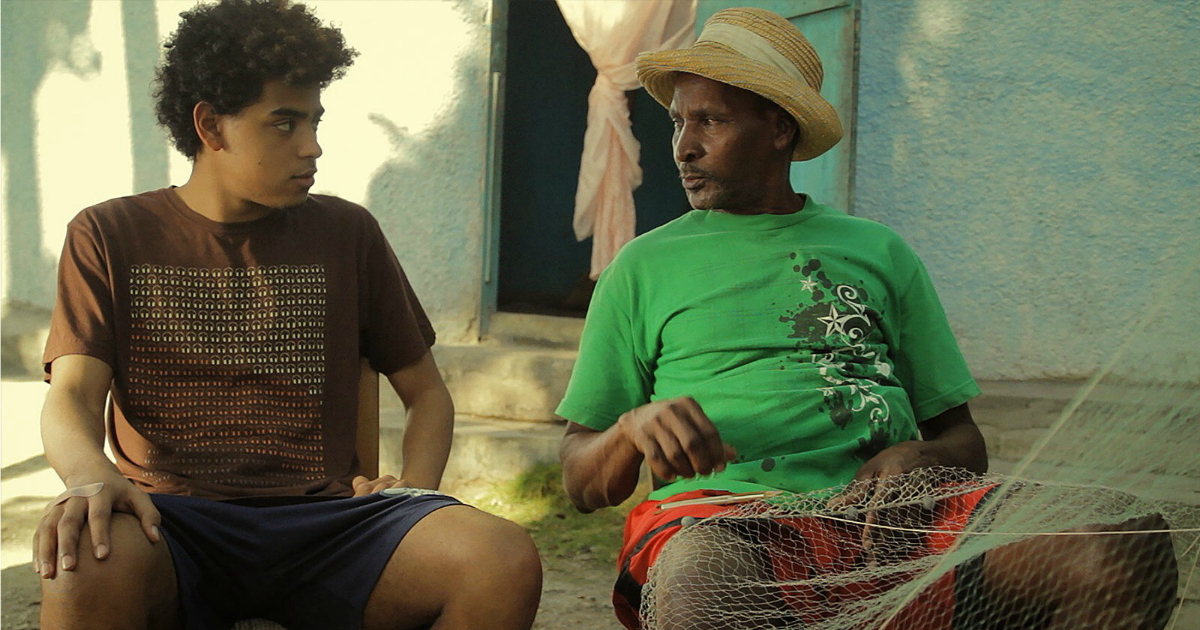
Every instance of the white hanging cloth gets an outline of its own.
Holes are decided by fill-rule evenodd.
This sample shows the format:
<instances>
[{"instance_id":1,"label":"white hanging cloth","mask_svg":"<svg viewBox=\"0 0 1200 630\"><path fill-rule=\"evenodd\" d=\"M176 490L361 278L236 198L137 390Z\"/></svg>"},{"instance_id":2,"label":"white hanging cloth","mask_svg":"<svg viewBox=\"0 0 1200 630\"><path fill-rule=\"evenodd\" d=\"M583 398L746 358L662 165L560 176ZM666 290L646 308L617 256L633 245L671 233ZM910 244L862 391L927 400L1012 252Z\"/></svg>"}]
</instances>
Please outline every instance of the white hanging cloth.
<instances>
[{"instance_id":1,"label":"white hanging cloth","mask_svg":"<svg viewBox=\"0 0 1200 630\"><path fill-rule=\"evenodd\" d=\"M634 62L639 52L688 47L695 39L696 0L557 0L560 9L577 42L588 54L597 71L597 78L589 95L587 121L573 221L574 232L578 241L593 236L590 276L595 279L612 260L619 249L636 235L633 191L642 182L642 171L639 165L640 145L633 136L626 92L638 87Z\"/></svg>"}]
</instances>

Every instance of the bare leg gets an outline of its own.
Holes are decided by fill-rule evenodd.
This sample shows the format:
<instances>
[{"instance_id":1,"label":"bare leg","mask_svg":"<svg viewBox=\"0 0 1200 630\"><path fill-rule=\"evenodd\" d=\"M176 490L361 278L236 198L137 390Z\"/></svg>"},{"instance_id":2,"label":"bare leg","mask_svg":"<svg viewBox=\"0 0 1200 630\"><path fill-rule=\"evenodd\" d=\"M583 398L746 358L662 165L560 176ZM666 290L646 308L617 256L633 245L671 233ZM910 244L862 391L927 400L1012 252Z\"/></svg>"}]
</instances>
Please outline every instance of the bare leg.
<instances>
[{"instance_id":1,"label":"bare leg","mask_svg":"<svg viewBox=\"0 0 1200 630\"><path fill-rule=\"evenodd\" d=\"M58 570L54 579L42 579L41 629L48 630L64 629L163 630L178 627L178 596L174 569L166 542L150 543L137 519L127 514L113 514L111 525L112 550L108 558L98 561L89 553L79 553L76 568L71 571ZM80 536L80 550L90 550L93 546L86 526Z\"/></svg>"},{"instance_id":2,"label":"bare leg","mask_svg":"<svg viewBox=\"0 0 1200 630\"><path fill-rule=\"evenodd\" d=\"M438 630L481 628L515 630L530 628L536 614L541 592L541 562L532 540L520 526L467 506L449 506L433 512L417 523L397 547L369 599L364 614L364 629L369 630L397 630L430 626Z\"/></svg>"},{"instance_id":3,"label":"bare leg","mask_svg":"<svg viewBox=\"0 0 1200 630\"><path fill-rule=\"evenodd\" d=\"M1168 533L1081 536L1046 536L1016 543L988 552L983 571L990 602L1007 614L1001 627L1014 628L1028 627L1031 619L1044 618L1046 630L1085 629L1123 630L1157 630L1166 626L1175 601L1178 577L1173 547ZM1116 525L1087 527L1076 530L1093 532L1167 529L1167 525L1160 516L1148 516Z\"/></svg>"}]
</instances>

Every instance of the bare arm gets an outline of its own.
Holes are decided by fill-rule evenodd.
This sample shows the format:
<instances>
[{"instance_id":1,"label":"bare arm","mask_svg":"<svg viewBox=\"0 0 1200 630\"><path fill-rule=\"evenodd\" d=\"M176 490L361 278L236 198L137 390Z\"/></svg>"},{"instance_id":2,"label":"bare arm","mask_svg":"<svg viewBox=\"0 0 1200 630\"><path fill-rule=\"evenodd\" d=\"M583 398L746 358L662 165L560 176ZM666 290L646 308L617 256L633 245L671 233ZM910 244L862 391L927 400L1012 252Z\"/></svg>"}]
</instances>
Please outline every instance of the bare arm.
<instances>
[{"instance_id":1,"label":"bare arm","mask_svg":"<svg viewBox=\"0 0 1200 630\"><path fill-rule=\"evenodd\" d=\"M838 509L867 499L871 504L880 505L888 503L908 489L888 484L887 478L923 468L938 466L962 468L978 473L986 473L988 464L984 440L972 418L968 405L964 403L927 420L919 425L923 440L902 442L885 449L862 466L855 475L855 481L869 483L870 490L860 485L832 500L829 507ZM904 520L913 516L911 511L902 510L891 512L872 509L866 513L862 544L872 563L880 560L876 552L886 551L897 539L887 528L871 527L878 523L911 527L927 527L931 525L932 512L918 512L916 521Z\"/></svg>"},{"instance_id":2,"label":"bare arm","mask_svg":"<svg viewBox=\"0 0 1200 630\"><path fill-rule=\"evenodd\" d=\"M432 353L427 352L420 360L389 375L388 379L407 409L407 423L403 444L403 468L401 477L409 486L434 489L439 486L449 454L453 435L454 417L454 406L448 390L435 363Z\"/></svg>"},{"instance_id":3,"label":"bare arm","mask_svg":"<svg viewBox=\"0 0 1200 630\"><path fill-rule=\"evenodd\" d=\"M563 464L563 482L566 493L578 510L587 513L603 507L618 505L632 494L636 486L640 467L644 457L623 434L618 423L602 433L569 421L566 433L560 447L560 458Z\"/></svg>"},{"instance_id":4,"label":"bare arm","mask_svg":"<svg viewBox=\"0 0 1200 630\"><path fill-rule=\"evenodd\" d=\"M74 568L80 533L86 522L89 528L94 547L91 552L100 560L110 554L109 524L112 511L131 513L138 517L149 539L154 542L161 540L157 528L161 518L148 495L128 482L103 452L104 434L104 408L112 376L111 368L99 359L82 355L67 355L53 361L51 386L42 412L41 429L45 455L68 489L96 483L103 484L99 493L86 497L74 497L48 505L34 537L34 565L45 578L53 577L57 566L69 571Z\"/></svg>"},{"instance_id":5,"label":"bare arm","mask_svg":"<svg viewBox=\"0 0 1200 630\"><path fill-rule=\"evenodd\" d=\"M717 430L696 401L689 396L653 402L636 408L622 415L614 425L602 432L592 430L575 423L570 423L560 449L560 457L564 466L564 486L569 498L580 511L587 512L621 503L634 492L641 462L646 459L654 475L669 481L679 477L691 477L724 470L726 463L736 457L736 451L722 441Z\"/></svg>"},{"instance_id":6,"label":"bare arm","mask_svg":"<svg viewBox=\"0 0 1200 630\"><path fill-rule=\"evenodd\" d=\"M56 359L52 365L52 378L41 416L41 433L46 456L51 465L68 487L93 482L88 477L101 471L119 475L115 466L103 452L105 434L104 411L112 376L112 369L101 360L86 355L68 355Z\"/></svg>"},{"instance_id":7,"label":"bare arm","mask_svg":"<svg viewBox=\"0 0 1200 630\"><path fill-rule=\"evenodd\" d=\"M950 409L919 425L919 429L925 442L932 451L930 458L942 462L941 465L962 468L978 473L988 472L988 460L984 438L974 421L968 406L965 403Z\"/></svg>"}]
</instances>

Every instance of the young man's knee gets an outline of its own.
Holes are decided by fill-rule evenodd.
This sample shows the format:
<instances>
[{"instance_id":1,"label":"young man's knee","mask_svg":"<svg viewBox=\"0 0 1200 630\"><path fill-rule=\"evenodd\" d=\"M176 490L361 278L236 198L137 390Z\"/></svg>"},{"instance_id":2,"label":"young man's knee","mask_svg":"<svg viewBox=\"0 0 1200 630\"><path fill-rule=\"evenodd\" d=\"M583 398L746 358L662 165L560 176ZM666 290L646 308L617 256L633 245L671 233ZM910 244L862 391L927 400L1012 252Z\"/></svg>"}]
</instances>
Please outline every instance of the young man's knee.
<instances>
[{"instance_id":1,"label":"young man's knee","mask_svg":"<svg viewBox=\"0 0 1200 630\"><path fill-rule=\"evenodd\" d=\"M514 586L528 586L535 582L540 590L542 570L541 560L535 544L526 530L515 523L496 517L491 517L480 522L478 535L470 546L470 557L465 557L464 561L468 562L466 569L470 572L483 572L494 575L506 583L506 588Z\"/></svg>"},{"instance_id":2,"label":"young man's knee","mask_svg":"<svg viewBox=\"0 0 1200 630\"><path fill-rule=\"evenodd\" d=\"M60 568L53 579L42 579L43 603L43 627L83 627L72 621L60 624L60 620L85 619L105 627L103 620L107 618L116 624L110 627L137 627L161 615L162 610L173 610L176 597L173 565L165 542L151 543L135 516L114 513L111 523L109 551L104 559L95 558L92 537L86 527L81 533L74 568L68 571ZM126 614L134 616L116 621L110 616Z\"/></svg>"},{"instance_id":3,"label":"young man's knee","mask_svg":"<svg viewBox=\"0 0 1200 630\"><path fill-rule=\"evenodd\" d=\"M71 554L74 559L74 568L70 571L59 568L54 579L43 581L44 586L69 585L76 588L82 583L98 589L110 584L108 577L120 577L126 580L135 580L142 576L148 579L157 578L156 572L161 571L163 565L170 566L170 559L165 542L152 543L135 516L118 513L111 516L108 550L104 559L95 558L95 546L87 524L81 532L77 549Z\"/></svg>"},{"instance_id":4,"label":"young man's knee","mask_svg":"<svg viewBox=\"0 0 1200 630\"><path fill-rule=\"evenodd\" d=\"M487 610L497 618L490 620L498 627L528 627L536 614L541 595L542 579L542 566L536 546L527 532L517 524L482 512L475 512L463 521L454 550L449 551L450 573L456 575L455 585L447 601L447 609L461 612L464 608L479 611Z\"/></svg>"}]
</instances>

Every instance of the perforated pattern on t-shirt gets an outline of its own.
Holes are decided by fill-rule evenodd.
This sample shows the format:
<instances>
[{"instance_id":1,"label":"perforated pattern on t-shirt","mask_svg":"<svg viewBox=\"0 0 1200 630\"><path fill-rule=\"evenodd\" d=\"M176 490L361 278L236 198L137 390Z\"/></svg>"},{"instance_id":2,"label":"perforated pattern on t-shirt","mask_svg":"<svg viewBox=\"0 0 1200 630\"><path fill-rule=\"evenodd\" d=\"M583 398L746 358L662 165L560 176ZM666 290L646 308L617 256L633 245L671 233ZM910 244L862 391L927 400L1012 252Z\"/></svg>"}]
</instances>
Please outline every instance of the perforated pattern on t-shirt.
<instances>
[{"instance_id":1,"label":"perforated pattern on t-shirt","mask_svg":"<svg viewBox=\"0 0 1200 630\"><path fill-rule=\"evenodd\" d=\"M326 275L323 265L285 265L214 269L133 264L130 275L131 322L128 394L130 423L154 444L146 458L149 469L187 470L193 479L231 486L279 486L324 478L321 421L325 373Z\"/></svg>"}]
</instances>

